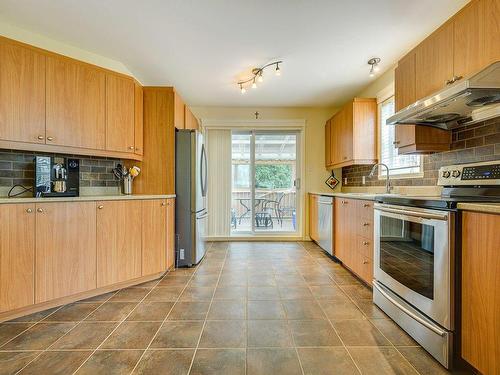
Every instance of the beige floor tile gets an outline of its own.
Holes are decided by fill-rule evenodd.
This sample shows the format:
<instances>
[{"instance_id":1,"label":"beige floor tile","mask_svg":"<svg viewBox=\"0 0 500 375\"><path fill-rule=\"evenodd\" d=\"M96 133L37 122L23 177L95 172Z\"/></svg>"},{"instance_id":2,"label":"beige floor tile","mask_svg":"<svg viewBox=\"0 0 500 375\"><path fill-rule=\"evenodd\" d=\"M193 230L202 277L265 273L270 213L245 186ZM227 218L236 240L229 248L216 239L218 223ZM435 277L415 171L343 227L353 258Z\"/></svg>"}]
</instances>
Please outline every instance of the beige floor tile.
<instances>
[{"instance_id":1,"label":"beige floor tile","mask_svg":"<svg viewBox=\"0 0 500 375\"><path fill-rule=\"evenodd\" d=\"M160 322L123 322L111 335L103 344L100 348L105 349L146 349L153 338L153 337L160 327Z\"/></svg>"},{"instance_id":2,"label":"beige floor tile","mask_svg":"<svg viewBox=\"0 0 500 375\"><path fill-rule=\"evenodd\" d=\"M222 287L218 286L216 290L214 296L214 300L245 300L247 297L247 288L245 287Z\"/></svg>"},{"instance_id":3,"label":"beige floor tile","mask_svg":"<svg viewBox=\"0 0 500 375\"><path fill-rule=\"evenodd\" d=\"M247 319L285 319L285 315L284 310L280 301L248 301L247 306Z\"/></svg>"},{"instance_id":4,"label":"beige floor tile","mask_svg":"<svg viewBox=\"0 0 500 375\"><path fill-rule=\"evenodd\" d=\"M328 318L333 321L337 320L354 319L363 319L364 315L353 302L349 300L345 301L327 301L321 300L320 304Z\"/></svg>"},{"instance_id":5,"label":"beige floor tile","mask_svg":"<svg viewBox=\"0 0 500 375\"><path fill-rule=\"evenodd\" d=\"M204 320L206 317L209 308L210 302L177 302L174 306L168 317L168 320Z\"/></svg>"},{"instance_id":6,"label":"beige floor tile","mask_svg":"<svg viewBox=\"0 0 500 375\"><path fill-rule=\"evenodd\" d=\"M391 343L367 320L347 320L343 321L337 321L333 322L335 329L346 346L387 346Z\"/></svg>"},{"instance_id":7,"label":"beige floor tile","mask_svg":"<svg viewBox=\"0 0 500 375\"><path fill-rule=\"evenodd\" d=\"M222 375L245 375L245 349L199 349L196 353L191 370L190 375L209 375L213 374Z\"/></svg>"},{"instance_id":8,"label":"beige floor tile","mask_svg":"<svg viewBox=\"0 0 500 375\"><path fill-rule=\"evenodd\" d=\"M326 317L318 303L313 300L285 300L282 301L286 316L287 319L295 320L316 319L325 319Z\"/></svg>"},{"instance_id":9,"label":"beige floor tile","mask_svg":"<svg viewBox=\"0 0 500 375\"><path fill-rule=\"evenodd\" d=\"M51 351L43 353L26 367L21 373L24 375L38 375L42 374L61 375L71 374L89 357L92 351Z\"/></svg>"},{"instance_id":10,"label":"beige floor tile","mask_svg":"<svg viewBox=\"0 0 500 375\"><path fill-rule=\"evenodd\" d=\"M246 347L247 335L246 321L234 320L228 321L207 321L203 330L199 346L202 348L237 348Z\"/></svg>"},{"instance_id":11,"label":"beige floor tile","mask_svg":"<svg viewBox=\"0 0 500 375\"><path fill-rule=\"evenodd\" d=\"M148 350L144 355L138 364L133 374L144 375L156 375L160 374L165 375L187 375L195 352L194 350L180 349L182 350Z\"/></svg>"},{"instance_id":12,"label":"beige floor tile","mask_svg":"<svg viewBox=\"0 0 500 375\"><path fill-rule=\"evenodd\" d=\"M294 321L289 321L289 325L292 333L295 344L295 346L300 347L339 346L343 345L342 344L339 338L333 329L330 323L326 320L298 320Z\"/></svg>"},{"instance_id":13,"label":"beige floor tile","mask_svg":"<svg viewBox=\"0 0 500 375\"><path fill-rule=\"evenodd\" d=\"M182 292L184 288L181 286L163 287L157 286L146 296L145 301L173 302L177 301Z\"/></svg>"},{"instance_id":14,"label":"beige floor tile","mask_svg":"<svg viewBox=\"0 0 500 375\"><path fill-rule=\"evenodd\" d=\"M419 374L415 370L396 349L389 347L364 347L360 348L352 347L347 347L356 364L360 369L363 374L372 375L386 374L411 375L415 375Z\"/></svg>"},{"instance_id":15,"label":"beige floor tile","mask_svg":"<svg viewBox=\"0 0 500 375\"><path fill-rule=\"evenodd\" d=\"M428 353L424 349L420 347L402 347L398 349L402 354L418 372L422 375L447 375L451 373L442 366ZM462 374L466 374L469 372L465 372Z\"/></svg>"},{"instance_id":16,"label":"beige floor tile","mask_svg":"<svg viewBox=\"0 0 500 375\"><path fill-rule=\"evenodd\" d=\"M140 288L130 287L132 288L123 289L111 297L109 301L116 302L139 302L148 294L150 290L146 288Z\"/></svg>"},{"instance_id":17,"label":"beige floor tile","mask_svg":"<svg viewBox=\"0 0 500 375\"><path fill-rule=\"evenodd\" d=\"M178 300L182 301L211 301L214 295L215 287L190 286L186 287Z\"/></svg>"},{"instance_id":18,"label":"beige floor tile","mask_svg":"<svg viewBox=\"0 0 500 375\"><path fill-rule=\"evenodd\" d=\"M34 351L24 352L18 351L16 352L0 352L0 375L8 375L15 374L24 367L38 355L41 353Z\"/></svg>"},{"instance_id":19,"label":"beige floor tile","mask_svg":"<svg viewBox=\"0 0 500 375\"><path fill-rule=\"evenodd\" d=\"M293 344L289 330L289 329L285 320L251 320L247 322L248 333L247 343L248 347L291 347Z\"/></svg>"},{"instance_id":20,"label":"beige floor tile","mask_svg":"<svg viewBox=\"0 0 500 375\"><path fill-rule=\"evenodd\" d=\"M280 287L279 292L281 299L290 300L297 300L301 299L310 300L314 299L313 295L308 287Z\"/></svg>"},{"instance_id":21,"label":"beige floor tile","mask_svg":"<svg viewBox=\"0 0 500 375\"><path fill-rule=\"evenodd\" d=\"M68 331L75 326L75 323L45 323L41 322L33 326L23 333L10 341L1 348L3 350L42 350L47 348Z\"/></svg>"},{"instance_id":22,"label":"beige floor tile","mask_svg":"<svg viewBox=\"0 0 500 375\"><path fill-rule=\"evenodd\" d=\"M76 322L80 321L84 319L91 313L97 309L100 305L100 303L75 303L63 306L63 307L44 319L44 322Z\"/></svg>"},{"instance_id":23,"label":"beige floor tile","mask_svg":"<svg viewBox=\"0 0 500 375\"><path fill-rule=\"evenodd\" d=\"M38 322L42 320L59 309L61 307L57 307L53 308L35 313L17 318L10 321L8 322Z\"/></svg>"},{"instance_id":24,"label":"beige floor tile","mask_svg":"<svg viewBox=\"0 0 500 375\"><path fill-rule=\"evenodd\" d=\"M180 286L184 287L189 281L191 278L191 276L185 276L169 275L167 274L160 282L157 286Z\"/></svg>"},{"instance_id":25,"label":"beige floor tile","mask_svg":"<svg viewBox=\"0 0 500 375\"><path fill-rule=\"evenodd\" d=\"M246 319L246 301L213 301L210 308L207 318L209 320L229 320Z\"/></svg>"},{"instance_id":26,"label":"beige floor tile","mask_svg":"<svg viewBox=\"0 0 500 375\"><path fill-rule=\"evenodd\" d=\"M203 326L203 321L168 321L163 324L151 345L151 348L196 348Z\"/></svg>"},{"instance_id":27,"label":"beige floor tile","mask_svg":"<svg viewBox=\"0 0 500 375\"><path fill-rule=\"evenodd\" d=\"M394 322L388 319L375 319L371 321L393 345L398 346L418 346L418 344L404 331Z\"/></svg>"},{"instance_id":28,"label":"beige floor tile","mask_svg":"<svg viewBox=\"0 0 500 375\"><path fill-rule=\"evenodd\" d=\"M96 310L87 317L86 320L91 321L120 321L126 318L126 317L134 308L137 304L137 302L106 302Z\"/></svg>"},{"instance_id":29,"label":"beige floor tile","mask_svg":"<svg viewBox=\"0 0 500 375\"><path fill-rule=\"evenodd\" d=\"M252 286L248 288L248 300L280 300L279 292L278 288L274 286Z\"/></svg>"},{"instance_id":30,"label":"beige floor tile","mask_svg":"<svg viewBox=\"0 0 500 375\"><path fill-rule=\"evenodd\" d=\"M6 323L4 324L0 324L0 347L13 338L29 328L34 324L32 323Z\"/></svg>"},{"instance_id":31,"label":"beige floor tile","mask_svg":"<svg viewBox=\"0 0 500 375\"><path fill-rule=\"evenodd\" d=\"M329 348L299 348L298 352L302 366L304 370L304 375L346 375L357 374L359 373L356 368L354 363L345 348L341 347Z\"/></svg>"},{"instance_id":32,"label":"beige floor tile","mask_svg":"<svg viewBox=\"0 0 500 375\"><path fill-rule=\"evenodd\" d=\"M311 286L310 288L313 295L316 299L321 300L344 301L349 300L346 294L338 287L334 285L327 286L329 287L321 286Z\"/></svg>"},{"instance_id":33,"label":"beige floor tile","mask_svg":"<svg viewBox=\"0 0 500 375\"><path fill-rule=\"evenodd\" d=\"M73 329L54 343L51 347L51 349L59 349L70 350L79 349L77 350L86 349L96 349L119 323L117 322L82 322Z\"/></svg>"},{"instance_id":34,"label":"beige floor tile","mask_svg":"<svg viewBox=\"0 0 500 375\"><path fill-rule=\"evenodd\" d=\"M147 301L143 301L137 306L127 318L127 321L163 321L166 317L172 308L174 304L173 302L163 302Z\"/></svg>"},{"instance_id":35,"label":"beige floor tile","mask_svg":"<svg viewBox=\"0 0 500 375\"><path fill-rule=\"evenodd\" d=\"M268 375L275 374L298 375L302 374L301 368L298 359L295 349L291 348L249 348L247 351L247 375Z\"/></svg>"},{"instance_id":36,"label":"beige floor tile","mask_svg":"<svg viewBox=\"0 0 500 375\"><path fill-rule=\"evenodd\" d=\"M125 350L121 351L117 350L98 350L87 360L77 372L78 375L113 375L130 374L133 369L139 360L143 352L142 350Z\"/></svg>"}]
</instances>

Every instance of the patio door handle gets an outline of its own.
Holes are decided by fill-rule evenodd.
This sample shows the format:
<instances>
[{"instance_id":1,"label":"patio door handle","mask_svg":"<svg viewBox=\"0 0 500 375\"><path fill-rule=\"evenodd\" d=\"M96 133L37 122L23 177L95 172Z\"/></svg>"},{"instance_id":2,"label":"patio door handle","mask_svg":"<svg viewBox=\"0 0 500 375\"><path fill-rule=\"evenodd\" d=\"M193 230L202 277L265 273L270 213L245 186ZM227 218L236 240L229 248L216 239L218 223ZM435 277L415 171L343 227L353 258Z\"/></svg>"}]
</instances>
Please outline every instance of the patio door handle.
<instances>
[{"instance_id":1,"label":"patio door handle","mask_svg":"<svg viewBox=\"0 0 500 375\"><path fill-rule=\"evenodd\" d=\"M301 182L300 178L298 178L294 180L294 185L297 190L300 190Z\"/></svg>"}]
</instances>

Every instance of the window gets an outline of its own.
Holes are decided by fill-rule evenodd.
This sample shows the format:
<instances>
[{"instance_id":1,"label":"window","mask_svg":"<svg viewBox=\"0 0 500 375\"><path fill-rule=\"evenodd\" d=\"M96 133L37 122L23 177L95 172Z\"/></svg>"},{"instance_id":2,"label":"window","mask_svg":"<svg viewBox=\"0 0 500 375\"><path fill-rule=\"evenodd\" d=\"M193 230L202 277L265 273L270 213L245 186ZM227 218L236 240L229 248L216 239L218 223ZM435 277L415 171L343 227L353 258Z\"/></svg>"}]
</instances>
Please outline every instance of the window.
<instances>
[{"instance_id":1,"label":"window","mask_svg":"<svg viewBox=\"0 0 500 375\"><path fill-rule=\"evenodd\" d=\"M402 178L411 177L422 177L421 163L422 164L421 156L415 155L398 155L397 150L394 146L393 142L395 141L395 126L386 124L386 120L395 113L395 103L394 94L378 104L380 137L380 162L385 164L389 167L390 175L391 176ZM386 173L385 168L379 168L379 177L385 177Z\"/></svg>"}]
</instances>

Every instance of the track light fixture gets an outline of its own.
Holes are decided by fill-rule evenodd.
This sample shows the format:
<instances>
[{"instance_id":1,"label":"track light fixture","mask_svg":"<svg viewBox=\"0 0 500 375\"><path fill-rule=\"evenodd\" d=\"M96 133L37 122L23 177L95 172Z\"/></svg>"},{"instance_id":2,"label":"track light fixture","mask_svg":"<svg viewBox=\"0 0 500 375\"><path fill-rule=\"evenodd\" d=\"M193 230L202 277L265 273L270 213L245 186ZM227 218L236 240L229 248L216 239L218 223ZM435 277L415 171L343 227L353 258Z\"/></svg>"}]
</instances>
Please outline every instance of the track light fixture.
<instances>
[{"instance_id":1,"label":"track light fixture","mask_svg":"<svg viewBox=\"0 0 500 375\"><path fill-rule=\"evenodd\" d=\"M242 80L237 83L239 87L242 94L246 93L245 85L251 82L251 88L256 89L257 87L257 82L261 84L264 80L263 74L265 69L271 66L275 66L275 76L281 76L281 70L279 65L283 61L277 61L265 65L259 68L252 69L252 77L246 80Z\"/></svg>"},{"instance_id":2,"label":"track light fixture","mask_svg":"<svg viewBox=\"0 0 500 375\"><path fill-rule=\"evenodd\" d=\"M371 67L369 72L369 76L372 77L374 77L377 72L379 72L380 69L378 64L380 63L381 59L379 58L372 58L367 62Z\"/></svg>"}]
</instances>

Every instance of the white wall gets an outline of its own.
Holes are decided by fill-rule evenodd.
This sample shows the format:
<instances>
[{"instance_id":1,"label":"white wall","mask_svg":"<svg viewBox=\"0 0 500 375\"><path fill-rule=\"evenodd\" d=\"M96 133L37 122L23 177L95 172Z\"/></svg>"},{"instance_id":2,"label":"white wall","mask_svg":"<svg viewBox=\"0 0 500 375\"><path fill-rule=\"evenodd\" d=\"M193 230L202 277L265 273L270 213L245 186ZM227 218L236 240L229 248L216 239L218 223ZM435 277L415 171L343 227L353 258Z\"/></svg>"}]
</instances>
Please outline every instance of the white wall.
<instances>
[{"instance_id":1,"label":"white wall","mask_svg":"<svg viewBox=\"0 0 500 375\"><path fill-rule=\"evenodd\" d=\"M330 173L325 169L324 162L325 145L324 138L324 124L336 111L336 109L330 108L314 108L262 107L258 108L252 107L193 107L192 110L195 116L201 119L210 120L251 120L255 119L254 112L259 111L259 119L264 120L292 120L303 119L306 123L305 128L303 161L305 164L305 171L304 180L302 183L302 192L329 192L333 191L324 183ZM304 207L303 228L303 237L307 239L308 233L308 214L307 199L304 200L302 207ZM334 172L340 181L341 179L341 169ZM336 191L340 190L340 184L336 189Z\"/></svg>"},{"instance_id":2,"label":"white wall","mask_svg":"<svg viewBox=\"0 0 500 375\"><path fill-rule=\"evenodd\" d=\"M92 64L114 71L128 75L133 76L126 66L120 62L73 46L47 37L42 35L31 32L10 24L4 22L0 22L0 35L12 39L28 44L56 53L63 55Z\"/></svg>"}]
</instances>

